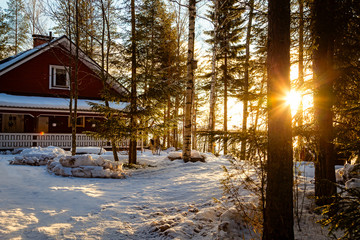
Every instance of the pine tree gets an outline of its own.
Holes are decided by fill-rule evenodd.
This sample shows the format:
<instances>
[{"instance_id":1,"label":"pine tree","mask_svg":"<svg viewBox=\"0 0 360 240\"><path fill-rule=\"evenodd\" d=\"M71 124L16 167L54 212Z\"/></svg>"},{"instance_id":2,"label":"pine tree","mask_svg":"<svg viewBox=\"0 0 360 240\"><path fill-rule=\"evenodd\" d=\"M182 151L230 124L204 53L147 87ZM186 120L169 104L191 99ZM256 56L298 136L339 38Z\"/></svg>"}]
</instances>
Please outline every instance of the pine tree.
<instances>
[{"instance_id":1,"label":"pine tree","mask_svg":"<svg viewBox=\"0 0 360 240\"><path fill-rule=\"evenodd\" d=\"M4 11L0 8L0 60L1 60L9 56L9 38L8 34L9 30L9 27L6 21L6 16Z\"/></svg>"},{"instance_id":2,"label":"pine tree","mask_svg":"<svg viewBox=\"0 0 360 240\"><path fill-rule=\"evenodd\" d=\"M237 63L238 53L242 48L239 42L242 36L243 30L241 26L243 19L242 20L243 9L239 6L238 1L213 1L208 17L213 22L214 27L211 31L207 33L211 38L207 41L212 45L213 57L214 59L212 65L212 81L211 79L212 88L214 89L216 85L215 83L217 77L222 83L222 88L224 108L224 120L223 124L224 136L223 135L224 142L223 146L224 148L224 154L227 154L227 134L228 128L227 124L228 120L227 106L229 89L233 89L236 81L236 75L235 77ZM213 90L211 100L212 104L210 106L211 109L209 118L210 127L210 131L213 131L215 121L213 111L215 104L215 90ZM213 145L211 140L209 145ZM218 69L214 66L218 65ZM209 146L211 150L213 146Z\"/></svg>"},{"instance_id":3,"label":"pine tree","mask_svg":"<svg viewBox=\"0 0 360 240\"><path fill-rule=\"evenodd\" d=\"M23 0L10 0L7 2L6 17L6 22L9 27L8 37L11 45L11 49L13 50L14 54L16 54L23 49L25 43L26 43L28 27L28 22L26 18L25 17L24 8L24 4Z\"/></svg>"},{"instance_id":4,"label":"pine tree","mask_svg":"<svg viewBox=\"0 0 360 240\"><path fill-rule=\"evenodd\" d=\"M268 61L267 65L268 75L268 151L267 174L266 201L263 239L267 240L278 239L294 239L293 220L293 196L292 192L293 180L292 147L291 118L290 106L285 103L284 97L284 93L290 92L290 0L270 0L268 7Z\"/></svg>"},{"instance_id":5,"label":"pine tree","mask_svg":"<svg viewBox=\"0 0 360 240\"><path fill-rule=\"evenodd\" d=\"M315 0L312 7L313 21L313 34L315 46L313 54L313 67L314 89L315 135L316 148L315 171L315 194L318 198L317 203L321 205L327 201L323 198L329 197L336 192L335 186L331 182L335 183L335 170L333 136L333 114L332 110L333 102L333 85L335 76L333 68L334 42L334 30L328 27L329 25L333 26L334 21L333 16L335 8L335 2L332 0Z\"/></svg>"},{"instance_id":6,"label":"pine tree","mask_svg":"<svg viewBox=\"0 0 360 240\"><path fill-rule=\"evenodd\" d=\"M250 62L250 49L252 33L253 24L254 10L254 0L250 0L248 4L249 6L248 20L246 32L246 39L245 46L246 50L245 54L244 73L243 94L243 113L242 130L245 136L247 129L248 108L249 94L249 90ZM246 139L244 139L241 143L241 159L246 159Z\"/></svg>"},{"instance_id":7,"label":"pine tree","mask_svg":"<svg viewBox=\"0 0 360 240\"><path fill-rule=\"evenodd\" d=\"M101 38L101 34L96 27L97 22L96 21L97 17L101 19L101 9L95 14L94 5L94 1L78 0L55 0L49 7L50 16L56 25L54 28L57 34L66 34L69 38L76 39L77 27L79 30L79 47L90 57L94 56L96 38L97 39ZM77 15L73 13L78 12Z\"/></svg>"},{"instance_id":8,"label":"pine tree","mask_svg":"<svg viewBox=\"0 0 360 240\"><path fill-rule=\"evenodd\" d=\"M218 14L219 32L219 54L218 58L219 62L219 67L222 71L221 79L223 83L223 87L224 115L224 120L223 129L225 134L223 147L225 156L227 153L227 144L228 138L227 134L228 128L227 124L228 120L228 87L232 88L235 78L233 74L236 65L235 61L237 57L237 54L241 47L239 43L243 29L240 27L243 21L241 17L243 10L237 5L237 1L233 0L223 1L219 6Z\"/></svg>"}]
</instances>

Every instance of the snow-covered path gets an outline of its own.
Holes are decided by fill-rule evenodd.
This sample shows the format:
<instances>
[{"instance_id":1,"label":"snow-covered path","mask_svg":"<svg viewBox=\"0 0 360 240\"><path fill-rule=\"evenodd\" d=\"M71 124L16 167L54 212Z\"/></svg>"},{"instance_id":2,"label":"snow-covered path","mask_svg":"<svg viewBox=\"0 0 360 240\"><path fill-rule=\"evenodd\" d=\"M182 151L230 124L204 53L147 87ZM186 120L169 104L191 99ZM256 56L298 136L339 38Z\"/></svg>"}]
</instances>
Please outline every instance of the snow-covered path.
<instances>
[{"instance_id":1,"label":"snow-covered path","mask_svg":"<svg viewBox=\"0 0 360 240\"><path fill-rule=\"evenodd\" d=\"M125 179L93 179L61 177L49 174L45 167L21 166L8 165L8 160L12 159L13 155L0 155L0 239L161 239L166 238L165 234L160 234L153 226L157 224L172 223L173 232L167 236L176 237L180 239L211 239L211 225L191 221L191 217L197 211L211 206L213 197L219 198L221 194L219 179L222 175L221 165L227 164L225 160L215 158L205 163L184 163L180 161L174 161L164 160L165 156L156 156L148 155L139 156L139 163L143 161L157 166L133 171L131 176Z\"/></svg>"}]
</instances>

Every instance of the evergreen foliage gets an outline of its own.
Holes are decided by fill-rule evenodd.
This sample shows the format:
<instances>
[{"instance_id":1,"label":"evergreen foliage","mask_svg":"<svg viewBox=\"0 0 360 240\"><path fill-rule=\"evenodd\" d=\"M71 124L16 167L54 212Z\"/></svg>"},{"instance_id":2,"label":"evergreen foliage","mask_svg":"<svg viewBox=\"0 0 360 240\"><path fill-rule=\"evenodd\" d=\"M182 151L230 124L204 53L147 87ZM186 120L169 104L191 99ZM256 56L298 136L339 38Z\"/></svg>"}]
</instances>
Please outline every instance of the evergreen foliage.
<instances>
[{"instance_id":1,"label":"evergreen foliage","mask_svg":"<svg viewBox=\"0 0 360 240\"><path fill-rule=\"evenodd\" d=\"M9 36L8 34L9 30L9 26L6 20L6 15L4 10L0 8L0 60L1 60L9 56Z\"/></svg>"},{"instance_id":2,"label":"evergreen foliage","mask_svg":"<svg viewBox=\"0 0 360 240\"><path fill-rule=\"evenodd\" d=\"M329 226L329 234L337 239L342 240L349 240L360 239L360 227L359 229L360 221L360 190L356 188L347 189L339 185L338 186L341 190L341 192L337 193L329 199L330 204L321 207L318 209L322 210L323 219L318 222L324 226ZM339 231L338 230L342 230L344 234L340 238L334 234Z\"/></svg>"},{"instance_id":3,"label":"evergreen foliage","mask_svg":"<svg viewBox=\"0 0 360 240\"><path fill-rule=\"evenodd\" d=\"M24 4L23 0L10 0L7 2L6 17L6 23L8 26L9 30L7 33L11 49L15 54L19 53L23 49L26 42L28 29L28 22L25 16L24 8Z\"/></svg>"}]
</instances>

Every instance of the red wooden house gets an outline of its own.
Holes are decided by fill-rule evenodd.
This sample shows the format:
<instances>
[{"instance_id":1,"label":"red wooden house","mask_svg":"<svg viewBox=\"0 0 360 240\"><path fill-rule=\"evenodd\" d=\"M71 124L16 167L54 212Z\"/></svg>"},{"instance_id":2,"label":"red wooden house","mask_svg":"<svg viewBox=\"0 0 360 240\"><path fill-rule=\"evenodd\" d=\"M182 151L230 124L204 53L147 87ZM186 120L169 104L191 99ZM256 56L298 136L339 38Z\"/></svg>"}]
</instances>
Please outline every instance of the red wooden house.
<instances>
[{"instance_id":1,"label":"red wooden house","mask_svg":"<svg viewBox=\"0 0 360 240\"><path fill-rule=\"evenodd\" d=\"M69 120L70 84L70 78L74 76L75 66L74 54L70 54L75 48L72 42L65 36L53 39L49 36L34 35L34 48L0 61L0 149L9 149L19 147L44 146L53 145L67 148L71 147L70 137L71 129ZM81 132L92 130L97 127L88 119L102 117L92 110L88 102L101 102L101 92L104 84L99 75L101 68L97 63L80 51L78 65L78 117L77 122L78 146L97 146L104 144L87 136ZM113 81L105 83L111 85L112 91L123 94L128 91L117 83ZM112 105L116 108L121 109L125 107L126 103Z\"/></svg>"}]
</instances>

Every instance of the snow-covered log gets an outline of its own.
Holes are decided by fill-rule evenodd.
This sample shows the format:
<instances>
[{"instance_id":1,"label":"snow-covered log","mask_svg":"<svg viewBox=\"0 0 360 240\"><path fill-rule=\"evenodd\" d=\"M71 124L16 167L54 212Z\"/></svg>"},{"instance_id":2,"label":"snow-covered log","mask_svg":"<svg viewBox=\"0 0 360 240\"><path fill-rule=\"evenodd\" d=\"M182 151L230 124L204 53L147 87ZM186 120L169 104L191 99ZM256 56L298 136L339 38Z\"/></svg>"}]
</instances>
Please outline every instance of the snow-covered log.
<instances>
[{"instance_id":1,"label":"snow-covered log","mask_svg":"<svg viewBox=\"0 0 360 240\"><path fill-rule=\"evenodd\" d=\"M204 162L205 162L205 156L204 156L199 152L195 150L191 150L191 156L190 161L193 162L199 161ZM168 158L171 160L182 159L182 152L169 152L168 154Z\"/></svg>"}]
</instances>

